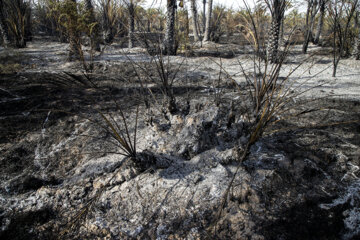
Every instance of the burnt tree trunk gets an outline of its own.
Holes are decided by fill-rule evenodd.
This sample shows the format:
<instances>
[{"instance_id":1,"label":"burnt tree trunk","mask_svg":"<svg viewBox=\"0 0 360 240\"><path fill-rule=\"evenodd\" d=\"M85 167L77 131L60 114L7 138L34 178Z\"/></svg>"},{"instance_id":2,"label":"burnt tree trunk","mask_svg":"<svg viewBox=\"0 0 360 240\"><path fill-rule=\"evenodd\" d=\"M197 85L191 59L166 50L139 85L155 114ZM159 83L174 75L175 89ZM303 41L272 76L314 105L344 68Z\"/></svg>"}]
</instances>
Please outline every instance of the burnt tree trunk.
<instances>
[{"instance_id":1,"label":"burnt tree trunk","mask_svg":"<svg viewBox=\"0 0 360 240\"><path fill-rule=\"evenodd\" d=\"M336 4L334 4L333 9L333 33L334 31L333 38L333 72L332 76L335 77L337 72L337 68L341 58L344 54L344 50L346 42L348 38L348 33L350 28L350 24L358 4L359 0L354 0L348 8L344 7L344 5L339 6ZM348 13L345 17L341 16L341 15L344 12ZM337 45L337 39L339 43ZM345 20L344 22L340 20Z\"/></svg>"},{"instance_id":2,"label":"burnt tree trunk","mask_svg":"<svg viewBox=\"0 0 360 240\"><path fill-rule=\"evenodd\" d=\"M308 2L308 6L306 20L306 26L305 37L302 49L302 51L305 55L307 52L308 46L313 37L313 33L312 31L316 14L318 10L318 1L316 0L309 0Z\"/></svg>"},{"instance_id":3,"label":"burnt tree trunk","mask_svg":"<svg viewBox=\"0 0 360 240\"><path fill-rule=\"evenodd\" d=\"M203 41L206 42L206 41L210 41L211 27L211 22L212 10L213 0L208 0L207 10L206 17L206 21L204 37Z\"/></svg>"},{"instance_id":4,"label":"burnt tree trunk","mask_svg":"<svg viewBox=\"0 0 360 240\"><path fill-rule=\"evenodd\" d=\"M163 46L163 53L166 55L176 55L176 51L175 32L175 28L176 8L176 0L167 0L167 6L166 25L165 36Z\"/></svg>"},{"instance_id":5,"label":"burnt tree trunk","mask_svg":"<svg viewBox=\"0 0 360 240\"><path fill-rule=\"evenodd\" d=\"M325 11L326 1L327 0L320 0L320 13L319 20L317 26L316 32L314 40L314 44L318 44L320 39L321 34L324 22Z\"/></svg>"},{"instance_id":6,"label":"burnt tree trunk","mask_svg":"<svg viewBox=\"0 0 360 240\"><path fill-rule=\"evenodd\" d=\"M278 56L279 40L280 24L278 21L274 20L272 20L268 38L267 51L267 57L270 62L276 62L277 56Z\"/></svg>"},{"instance_id":7,"label":"burnt tree trunk","mask_svg":"<svg viewBox=\"0 0 360 240\"><path fill-rule=\"evenodd\" d=\"M266 51L267 59L272 63L277 61L279 56L278 52L279 46L279 40L281 23L283 19L285 10L286 2L285 0L274 0L271 5L269 4L268 6L270 9L272 17L271 26L268 36L268 39Z\"/></svg>"},{"instance_id":8,"label":"burnt tree trunk","mask_svg":"<svg viewBox=\"0 0 360 240\"><path fill-rule=\"evenodd\" d=\"M114 29L113 22L109 19L109 15L113 14L108 11L112 11L112 7L111 4L112 4L111 0L104 0L103 5L103 15L104 33L104 41L106 44L110 44L113 41L114 37Z\"/></svg>"},{"instance_id":9,"label":"burnt tree trunk","mask_svg":"<svg viewBox=\"0 0 360 240\"><path fill-rule=\"evenodd\" d=\"M192 24L194 39L195 42L198 42L200 40L198 28L198 19L196 5L195 0L191 0L191 6L192 20Z\"/></svg>"},{"instance_id":10,"label":"burnt tree trunk","mask_svg":"<svg viewBox=\"0 0 360 240\"><path fill-rule=\"evenodd\" d=\"M30 4L29 4L27 9L26 10L26 17L25 22L24 37L26 42L28 41L32 41L33 37L32 30L32 17L31 19L32 10Z\"/></svg>"},{"instance_id":11,"label":"burnt tree trunk","mask_svg":"<svg viewBox=\"0 0 360 240\"><path fill-rule=\"evenodd\" d=\"M202 19L203 25L202 32L204 35L205 31L206 19L206 0L203 0L203 14Z\"/></svg>"},{"instance_id":12,"label":"burnt tree trunk","mask_svg":"<svg viewBox=\"0 0 360 240\"><path fill-rule=\"evenodd\" d=\"M100 30L98 22L97 22L95 17L94 8L91 0L85 0L85 8L89 15L88 22L88 24L93 24L95 25L91 28L90 35L91 45L91 49L97 51L101 51L100 44Z\"/></svg>"},{"instance_id":13,"label":"burnt tree trunk","mask_svg":"<svg viewBox=\"0 0 360 240\"><path fill-rule=\"evenodd\" d=\"M132 0L130 0L130 2L128 4L128 15L129 13L128 20L129 21L128 38L129 42L128 43L128 48L133 48L134 46L134 40L135 22L135 8L134 4Z\"/></svg>"},{"instance_id":14,"label":"burnt tree trunk","mask_svg":"<svg viewBox=\"0 0 360 240\"><path fill-rule=\"evenodd\" d=\"M8 35L8 30L3 13L3 0L0 0L0 33L3 39L3 43L5 47L8 47L10 43L9 34Z\"/></svg>"},{"instance_id":15,"label":"burnt tree trunk","mask_svg":"<svg viewBox=\"0 0 360 240\"><path fill-rule=\"evenodd\" d=\"M360 29L359 16L359 12L357 12L355 19L355 27L358 32L356 37L355 38L353 48L352 54L353 56L356 60L360 60Z\"/></svg>"},{"instance_id":16,"label":"burnt tree trunk","mask_svg":"<svg viewBox=\"0 0 360 240\"><path fill-rule=\"evenodd\" d=\"M69 14L68 24L69 24L68 30L69 40L69 50L68 59L69 61L80 60L81 58L81 48L79 32L77 30L77 5L76 0L66 0L71 10L68 14Z\"/></svg>"}]
</instances>

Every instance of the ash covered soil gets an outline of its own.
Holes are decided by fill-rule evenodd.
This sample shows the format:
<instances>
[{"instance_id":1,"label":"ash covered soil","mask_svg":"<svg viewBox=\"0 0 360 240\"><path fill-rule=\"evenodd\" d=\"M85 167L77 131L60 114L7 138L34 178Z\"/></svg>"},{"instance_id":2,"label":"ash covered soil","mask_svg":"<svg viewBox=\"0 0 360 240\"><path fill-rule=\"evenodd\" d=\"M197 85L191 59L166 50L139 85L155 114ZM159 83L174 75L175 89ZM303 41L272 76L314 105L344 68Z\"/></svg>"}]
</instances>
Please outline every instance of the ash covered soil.
<instances>
[{"instance_id":1,"label":"ash covered soil","mask_svg":"<svg viewBox=\"0 0 360 240\"><path fill-rule=\"evenodd\" d=\"M360 103L360 62L352 59L341 60L336 78L331 78L332 68L331 57L328 50L311 45L308 56L300 54L300 46L294 46L283 66L280 77L286 77L289 71L314 54L290 76L288 84L294 96L289 99L289 117L271 126L251 148L249 156L242 163L238 162L239 154L248 141L250 128L244 110L249 105L248 92L240 65L248 72L252 69L251 53L247 48L230 45L209 45L192 53L192 57L178 56L169 58L171 72L177 72L173 88L178 110L172 114L163 111L164 96L157 82L157 70L151 57L145 54L143 49L124 50L114 44L106 48L104 54L95 57L93 73L84 76L82 63L66 63L67 45L54 42L36 41L16 53L22 63L20 72L0 74L0 207L0 239L288 239L360 239L360 233ZM122 124L119 107L123 110L129 129L130 135L134 137L134 126L137 118L136 148L138 152L150 163L142 170L135 168L129 158L119 155L119 148L111 137L111 133L103 129L102 113ZM225 204L222 209L223 197L234 174L238 170ZM148 101L150 108L144 105L144 95ZM234 81L240 86L240 90L234 86Z\"/></svg>"}]
</instances>

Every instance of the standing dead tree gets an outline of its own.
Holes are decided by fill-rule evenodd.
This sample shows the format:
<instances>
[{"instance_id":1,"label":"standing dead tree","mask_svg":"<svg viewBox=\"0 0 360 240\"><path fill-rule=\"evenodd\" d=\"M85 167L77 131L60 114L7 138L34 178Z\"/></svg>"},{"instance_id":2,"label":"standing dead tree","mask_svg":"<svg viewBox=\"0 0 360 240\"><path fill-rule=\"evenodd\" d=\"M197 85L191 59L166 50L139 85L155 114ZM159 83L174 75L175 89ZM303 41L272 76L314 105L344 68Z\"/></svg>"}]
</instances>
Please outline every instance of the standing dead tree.
<instances>
[{"instance_id":1,"label":"standing dead tree","mask_svg":"<svg viewBox=\"0 0 360 240\"><path fill-rule=\"evenodd\" d=\"M212 10L213 0L208 0L207 11L206 15L206 19L205 30L204 37L203 41L205 42L210 41L211 30L211 24Z\"/></svg>"},{"instance_id":2,"label":"standing dead tree","mask_svg":"<svg viewBox=\"0 0 360 240\"><path fill-rule=\"evenodd\" d=\"M199 32L198 17L197 11L196 4L195 0L192 0L190 1L191 5L192 20L192 24L194 39L194 41L197 42L200 40Z\"/></svg>"},{"instance_id":3,"label":"standing dead tree","mask_svg":"<svg viewBox=\"0 0 360 240\"><path fill-rule=\"evenodd\" d=\"M166 24L165 37L163 45L163 53L166 55L176 55L176 50L175 33L175 29L176 9L176 0L167 0L167 7L166 20Z\"/></svg>"},{"instance_id":4,"label":"standing dead tree","mask_svg":"<svg viewBox=\"0 0 360 240\"><path fill-rule=\"evenodd\" d=\"M66 0L64 5L66 14L66 22L68 34L69 42L69 50L68 57L69 61L77 60L81 60L82 53L81 52L80 34L77 28L78 23L78 19L77 4L76 0Z\"/></svg>"},{"instance_id":5,"label":"standing dead tree","mask_svg":"<svg viewBox=\"0 0 360 240\"><path fill-rule=\"evenodd\" d=\"M108 44L112 42L115 36L115 28L116 20L117 16L116 11L117 6L115 1L113 0L101 0L100 3L100 7L102 15L103 26L104 34L104 42Z\"/></svg>"},{"instance_id":6,"label":"standing dead tree","mask_svg":"<svg viewBox=\"0 0 360 240\"><path fill-rule=\"evenodd\" d=\"M315 21L315 17L319 9L319 7L318 0L307 0L308 5L307 9L306 18L306 23L305 27L306 27L304 34L304 40L302 50L302 51L305 55L307 52L308 46L310 41L312 41L314 37L313 35L313 31L312 31Z\"/></svg>"},{"instance_id":7,"label":"standing dead tree","mask_svg":"<svg viewBox=\"0 0 360 240\"><path fill-rule=\"evenodd\" d=\"M128 16L128 25L129 23L128 30L128 40L129 38L128 46L129 48L133 48L134 44L134 40L135 22L135 5L133 0L128 0L130 1L125 1L126 6L127 4Z\"/></svg>"},{"instance_id":8,"label":"standing dead tree","mask_svg":"<svg viewBox=\"0 0 360 240\"><path fill-rule=\"evenodd\" d=\"M9 38L7 25L5 21L5 18L3 13L4 9L3 6L4 8L3 0L0 0L0 34L2 37L3 43L6 48L10 43L10 39Z\"/></svg>"},{"instance_id":9,"label":"standing dead tree","mask_svg":"<svg viewBox=\"0 0 360 240\"><path fill-rule=\"evenodd\" d=\"M349 40L350 40L349 36L350 24L353 17L358 4L359 0L350 1L344 0L332 0L329 5L329 11L331 18L333 29L333 72L332 76L335 78L338 65L341 59L344 55L346 45L350 45Z\"/></svg>"},{"instance_id":10,"label":"standing dead tree","mask_svg":"<svg viewBox=\"0 0 360 240\"><path fill-rule=\"evenodd\" d=\"M91 25L90 35L91 45L92 50L98 51L102 50L100 48L100 31L98 22L97 22L95 17L94 8L91 0L85 0L84 3L85 9L87 12L88 17L87 22L90 26Z\"/></svg>"},{"instance_id":11,"label":"standing dead tree","mask_svg":"<svg viewBox=\"0 0 360 240\"><path fill-rule=\"evenodd\" d=\"M202 31L203 35L205 33L206 19L206 0L203 0L203 8L202 23L203 26L202 27Z\"/></svg>"},{"instance_id":12,"label":"standing dead tree","mask_svg":"<svg viewBox=\"0 0 360 240\"><path fill-rule=\"evenodd\" d=\"M314 44L318 44L319 42L323 27L325 14L326 6L328 0L320 0L319 3L319 17L317 25L316 32L314 40Z\"/></svg>"},{"instance_id":13,"label":"standing dead tree","mask_svg":"<svg viewBox=\"0 0 360 240\"><path fill-rule=\"evenodd\" d=\"M220 38L225 34L227 30L225 26L225 25L229 24L226 21L226 16L227 12L225 8L226 7L219 6L215 6L212 11L212 15L210 23L210 38L209 40L214 42L216 43L220 42Z\"/></svg>"},{"instance_id":14,"label":"standing dead tree","mask_svg":"<svg viewBox=\"0 0 360 240\"><path fill-rule=\"evenodd\" d=\"M266 51L267 59L272 63L277 61L279 56L278 55L279 44L280 30L281 22L283 21L285 9L286 7L286 0L265 0L266 4L268 7L271 13L272 20L271 21L271 27L268 36L268 42Z\"/></svg>"},{"instance_id":15,"label":"standing dead tree","mask_svg":"<svg viewBox=\"0 0 360 240\"><path fill-rule=\"evenodd\" d=\"M357 31L357 35L355 37L354 41L352 54L353 56L356 60L360 60L360 26L359 17L360 12L358 10L355 17L355 30Z\"/></svg>"},{"instance_id":16,"label":"standing dead tree","mask_svg":"<svg viewBox=\"0 0 360 240\"><path fill-rule=\"evenodd\" d=\"M137 26L139 30L140 29L140 25L142 25L141 19L138 18L138 16L142 16L142 14L138 12L142 8L138 8L137 2L138 4L139 0L123 0L127 14L127 24L128 24L127 28L128 34L128 48L133 48L135 43L135 39L134 35L135 29L135 22L137 22ZM150 23L148 20L147 22L147 27L148 31L150 27ZM143 15L147 15L147 13L143 13Z\"/></svg>"},{"instance_id":17,"label":"standing dead tree","mask_svg":"<svg viewBox=\"0 0 360 240\"><path fill-rule=\"evenodd\" d=\"M30 2L22 0L4 0L4 6L6 10L5 14L7 25L8 23L8 28L11 39L14 41L14 45L19 48L23 48L26 47L26 41L31 39L31 33L30 28L31 30L30 19L31 11Z\"/></svg>"}]
</instances>

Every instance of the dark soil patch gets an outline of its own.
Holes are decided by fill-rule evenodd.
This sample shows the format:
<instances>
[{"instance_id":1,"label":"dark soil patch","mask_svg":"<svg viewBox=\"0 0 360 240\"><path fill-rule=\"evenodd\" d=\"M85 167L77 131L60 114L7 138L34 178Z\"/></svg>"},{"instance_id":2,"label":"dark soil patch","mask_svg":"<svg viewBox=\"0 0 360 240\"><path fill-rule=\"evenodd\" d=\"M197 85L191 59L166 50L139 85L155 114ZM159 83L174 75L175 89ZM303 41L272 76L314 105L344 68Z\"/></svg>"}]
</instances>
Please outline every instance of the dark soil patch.
<instances>
[{"instance_id":1,"label":"dark soil patch","mask_svg":"<svg viewBox=\"0 0 360 240\"><path fill-rule=\"evenodd\" d=\"M56 213L49 209L45 209L37 211L24 213L20 213L16 214L11 220L10 224L5 231L0 232L0 238L4 240L14 240L37 239L55 239L55 236L51 236L50 232L44 235L44 234L39 235L39 234L35 228L47 222L51 219L55 218Z\"/></svg>"},{"instance_id":2,"label":"dark soil patch","mask_svg":"<svg viewBox=\"0 0 360 240\"><path fill-rule=\"evenodd\" d=\"M35 176L29 175L24 177L18 178L16 179L11 182L10 183L7 190L10 192L14 193L24 193L30 191L35 191L44 186L54 186L60 184L62 181L54 177L50 177L48 180L37 177Z\"/></svg>"},{"instance_id":3,"label":"dark soil patch","mask_svg":"<svg viewBox=\"0 0 360 240\"><path fill-rule=\"evenodd\" d=\"M270 223L266 223L265 227L262 230L266 239L273 240L277 239L290 240L333 240L340 239L341 233L344 227L343 218L342 213L344 209L340 208L332 209L332 211L321 209L317 204L322 201L318 199L315 199L307 201L301 204L290 208L279 214L279 219Z\"/></svg>"}]
</instances>

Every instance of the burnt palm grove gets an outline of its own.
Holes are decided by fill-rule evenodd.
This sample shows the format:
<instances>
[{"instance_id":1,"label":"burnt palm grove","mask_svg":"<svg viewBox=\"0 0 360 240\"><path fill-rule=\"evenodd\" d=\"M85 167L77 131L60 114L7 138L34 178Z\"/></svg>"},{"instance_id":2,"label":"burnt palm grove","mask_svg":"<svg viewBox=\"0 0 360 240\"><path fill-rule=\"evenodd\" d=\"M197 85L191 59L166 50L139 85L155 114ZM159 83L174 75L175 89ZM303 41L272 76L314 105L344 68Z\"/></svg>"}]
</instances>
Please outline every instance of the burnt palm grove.
<instances>
[{"instance_id":1,"label":"burnt palm grove","mask_svg":"<svg viewBox=\"0 0 360 240\"><path fill-rule=\"evenodd\" d=\"M0 0L0 28L1 44L7 48L25 48L27 42L32 40L32 36L49 36L60 41L69 43L69 61L82 59L82 47L89 42L93 51L101 51L101 47L117 42L123 42L125 47L131 48L142 45L144 41L154 40L162 54L175 55L184 49L213 42L226 43L232 39L238 39L238 44L249 45L255 45L269 62L276 62L286 44L303 44L302 51L306 55L309 43L321 46L332 46L335 53L335 63L341 58L354 57L360 59L359 28L359 7L358 1L337 0L269 0L257 1L256 5L243 1L236 10L219 5L210 0L170 0L164 1L162 6L150 3L144 0L40 0L36 1L24 0ZM248 34L255 36L255 41L246 41ZM144 36L157 36L152 39Z\"/></svg>"},{"instance_id":2,"label":"burnt palm grove","mask_svg":"<svg viewBox=\"0 0 360 240\"><path fill-rule=\"evenodd\" d=\"M33 239L146 239L240 239L267 240L271 239L304 240L360 239L360 0L0 0L0 240Z\"/></svg>"}]
</instances>

